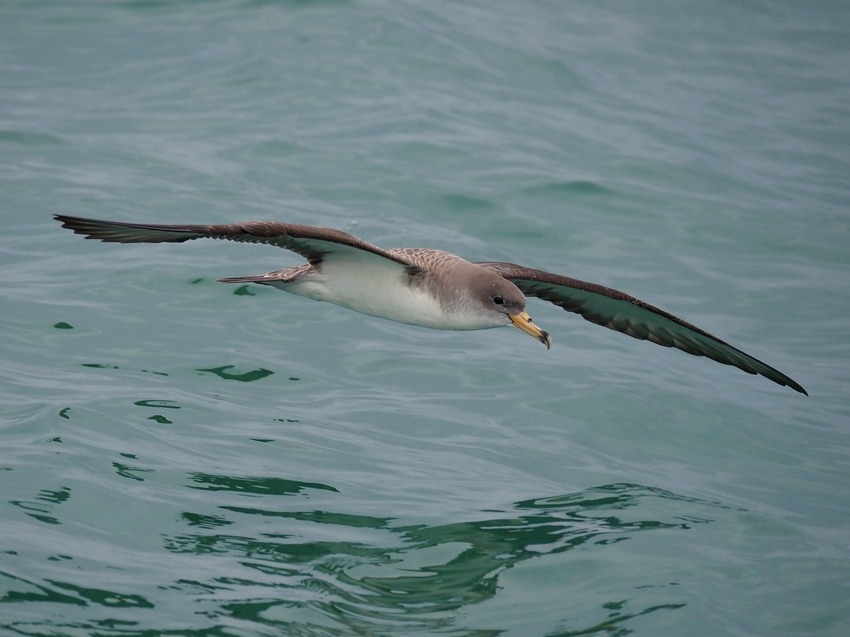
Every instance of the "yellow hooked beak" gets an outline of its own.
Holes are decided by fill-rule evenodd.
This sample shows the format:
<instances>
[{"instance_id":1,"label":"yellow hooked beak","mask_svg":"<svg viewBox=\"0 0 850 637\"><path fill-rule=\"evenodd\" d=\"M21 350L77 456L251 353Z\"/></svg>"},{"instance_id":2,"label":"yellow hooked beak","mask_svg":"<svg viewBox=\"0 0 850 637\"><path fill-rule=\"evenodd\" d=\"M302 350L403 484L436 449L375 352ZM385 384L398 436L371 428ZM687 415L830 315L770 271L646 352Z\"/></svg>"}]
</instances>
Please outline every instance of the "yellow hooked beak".
<instances>
[{"instance_id":1,"label":"yellow hooked beak","mask_svg":"<svg viewBox=\"0 0 850 637\"><path fill-rule=\"evenodd\" d=\"M545 345L548 349L551 347L552 341L548 333L535 325L527 312L523 311L515 315L508 315L515 326L533 337Z\"/></svg>"}]
</instances>

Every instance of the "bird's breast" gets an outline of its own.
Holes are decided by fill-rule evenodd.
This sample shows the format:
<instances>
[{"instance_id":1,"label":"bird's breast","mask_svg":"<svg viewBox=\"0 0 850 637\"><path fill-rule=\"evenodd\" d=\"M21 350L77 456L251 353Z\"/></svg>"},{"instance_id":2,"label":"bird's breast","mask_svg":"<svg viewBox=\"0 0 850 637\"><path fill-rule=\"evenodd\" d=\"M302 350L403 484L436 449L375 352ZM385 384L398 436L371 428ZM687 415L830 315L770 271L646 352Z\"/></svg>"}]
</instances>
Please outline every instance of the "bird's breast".
<instances>
[{"instance_id":1,"label":"bird's breast","mask_svg":"<svg viewBox=\"0 0 850 637\"><path fill-rule=\"evenodd\" d=\"M414 284L401 266L379 262L360 262L346 264L342 262L324 263L315 273L297 282L280 287L285 290L314 300L330 302L364 314L407 324L437 329L458 330L471 330L497 327L489 321L483 322L481 317L462 308L445 307L427 286Z\"/></svg>"}]
</instances>

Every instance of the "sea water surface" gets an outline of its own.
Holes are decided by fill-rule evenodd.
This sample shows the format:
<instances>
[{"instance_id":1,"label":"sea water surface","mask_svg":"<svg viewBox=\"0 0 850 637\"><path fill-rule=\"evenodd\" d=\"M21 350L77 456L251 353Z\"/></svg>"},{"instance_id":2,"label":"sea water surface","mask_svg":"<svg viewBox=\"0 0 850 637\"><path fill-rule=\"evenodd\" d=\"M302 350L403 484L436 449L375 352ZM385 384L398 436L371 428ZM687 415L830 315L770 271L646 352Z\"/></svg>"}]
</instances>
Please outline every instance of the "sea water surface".
<instances>
[{"instance_id":1,"label":"sea water surface","mask_svg":"<svg viewBox=\"0 0 850 637\"><path fill-rule=\"evenodd\" d=\"M494 2L214 0L203 2L89 0L71 3L10 1L0 4L0 633L4 635L346 635L560 636L575 635L850 635L850 11L840 2ZM808 397L728 367L625 337L535 300L528 309L555 338L550 352L516 329L455 334L399 325L267 289L215 283L217 277L256 274L300 262L296 256L271 247L208 242L127 246L85 241L50 219L54 212L146 223L211 223L266 218L340 228L383 246L437 246L476 260L508 260L613 286L678 314L784 371L808 389Z\"/></svg>"}]
</instances>

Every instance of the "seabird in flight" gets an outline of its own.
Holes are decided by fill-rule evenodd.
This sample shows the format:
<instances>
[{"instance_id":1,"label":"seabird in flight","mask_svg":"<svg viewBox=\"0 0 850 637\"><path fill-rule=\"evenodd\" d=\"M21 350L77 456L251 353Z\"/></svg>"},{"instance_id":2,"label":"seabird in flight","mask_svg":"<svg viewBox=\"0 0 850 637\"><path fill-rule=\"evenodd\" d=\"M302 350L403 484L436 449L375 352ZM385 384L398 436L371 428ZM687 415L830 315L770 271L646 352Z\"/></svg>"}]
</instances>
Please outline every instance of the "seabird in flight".
<instances>
[{"instance_id":1,"label":"seabird in flight","mask_svg":"<svg viewBox=\"0 0 850 637\"><path fill-rule=\"evenodd\" d=\"M169 225L129 223L54 215L63 226L90 239L122 243L149 243L178 242L206 238L273 245L295 252L307 260L305 264L259 275L219 279L228 283L254 283L268 285L315 300L331 302L365 314L408 324L444 330L475 330L514 325L550 348L550 335L535 324L526 311L526 297L538 297L584 317L588 321L637 338L731 365L807 395L804 388L785 374L703 330L659 308L614 289L525 266L502 262L470 262L448 252L425 248L380 248L340 230L268 221L213 225Z\"/></svg>"}]
</instances>

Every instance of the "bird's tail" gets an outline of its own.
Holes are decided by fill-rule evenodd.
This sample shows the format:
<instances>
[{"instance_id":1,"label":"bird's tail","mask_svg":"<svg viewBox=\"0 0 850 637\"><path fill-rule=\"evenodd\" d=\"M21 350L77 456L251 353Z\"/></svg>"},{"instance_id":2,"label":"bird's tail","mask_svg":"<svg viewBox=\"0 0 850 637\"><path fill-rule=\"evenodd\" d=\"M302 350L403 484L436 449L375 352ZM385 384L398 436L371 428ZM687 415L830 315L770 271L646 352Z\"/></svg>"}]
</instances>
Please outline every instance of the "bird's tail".
<instances>
[{"instance_id":1,"label":"bird's tail","mask_svg":"<svg viewBox=\"0 0 850 637\"><path fill-rule=\"evenodd\" d=\"M232 277L216 279L218 282L229 283L247 283L270 284L275 280L265 275L254 275L252 276Z\"/></svg>"}]
</instances>

